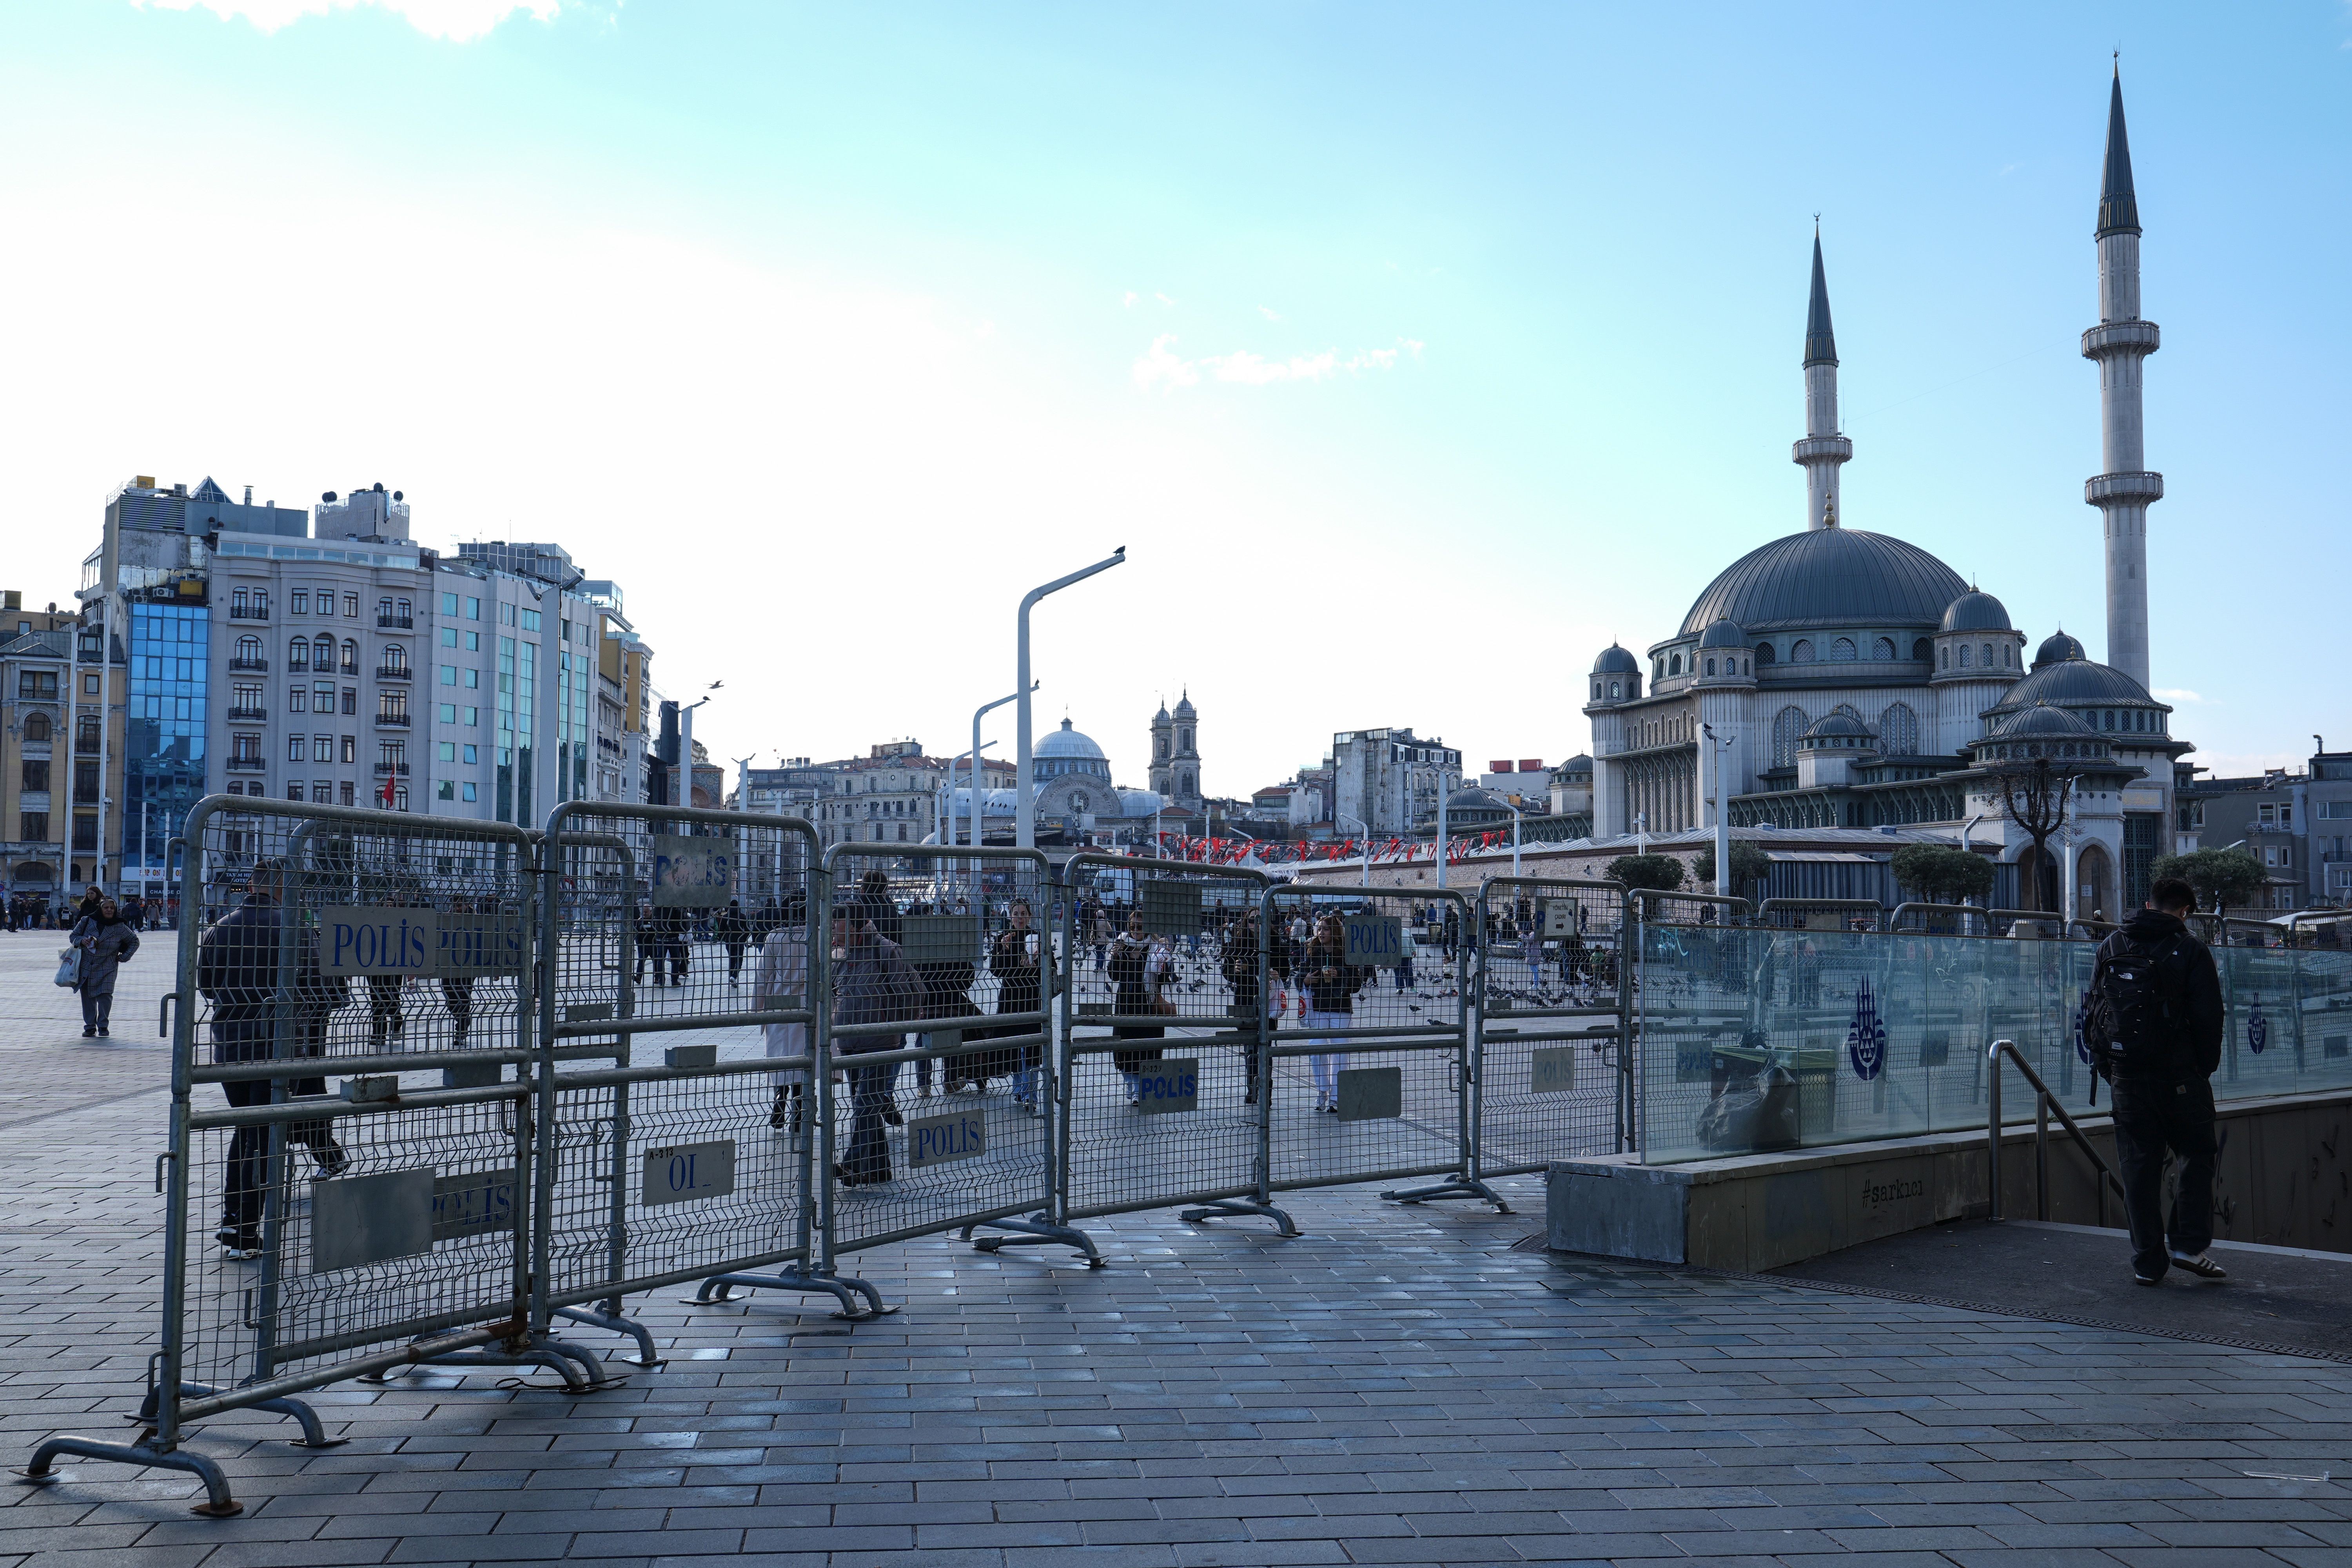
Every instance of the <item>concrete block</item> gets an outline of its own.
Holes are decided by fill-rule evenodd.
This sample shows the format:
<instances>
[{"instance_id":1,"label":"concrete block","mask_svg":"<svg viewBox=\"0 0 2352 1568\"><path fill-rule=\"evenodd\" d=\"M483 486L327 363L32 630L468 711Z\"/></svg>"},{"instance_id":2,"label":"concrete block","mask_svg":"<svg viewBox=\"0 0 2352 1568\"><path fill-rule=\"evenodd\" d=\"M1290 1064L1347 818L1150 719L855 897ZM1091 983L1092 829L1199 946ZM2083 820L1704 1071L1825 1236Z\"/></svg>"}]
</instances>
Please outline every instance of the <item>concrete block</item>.
<instances>
[{"instance_id":1,"label":"concrete block","mask_svg":"<svg viewBox=\"0 0 2352 1568\"><path fill-rule=\"evenodd\" d=\"M1593 1161L1551 1166L1547 1196L1547 1241L1551 1248L1649 1261L1681 1263L1686 1260L1687 1178L1668 1168L1649 1168L1614 1162Z\"/></svg>"}]
</instances>

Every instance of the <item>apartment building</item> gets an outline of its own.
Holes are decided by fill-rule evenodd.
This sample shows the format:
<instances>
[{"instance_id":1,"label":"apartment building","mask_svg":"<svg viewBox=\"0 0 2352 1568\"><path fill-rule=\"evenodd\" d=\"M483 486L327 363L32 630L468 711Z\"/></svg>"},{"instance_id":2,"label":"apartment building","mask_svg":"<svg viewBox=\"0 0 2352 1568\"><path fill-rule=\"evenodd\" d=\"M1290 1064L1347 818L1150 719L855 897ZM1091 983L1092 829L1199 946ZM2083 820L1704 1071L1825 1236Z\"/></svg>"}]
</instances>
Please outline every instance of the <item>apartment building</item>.
<instances>
[{"instance_id":1,"label":"apartment building","mask_svg":"<svg viewBox=\"0 0 2352 1568\"><path fill-rule=\"evenodd\" d=\"M1417 738L1410 727L1336 732L1326 765L1332 770L1331 805L1335 826L1341 834L1366 831L1375 836L1411 833L1423 819L1433 817L1441 795L1449 795L1462 784L1462 754L1437 738Z\"/></svg>"},{"instance_id":2,"label":"apartment building","mask_svg":"<svg viewBox=\"0 0 2352 1568\"><path fill-rule=\"evenodd\" d=\"M18 591L8 591L0 602L0 894L33 893L46 896L78 887L86 879L90 860L68 854L72 723L66 715L73 687L72 645L77 618L74 611L25 611Z\"/></svg>"}]
</instances>

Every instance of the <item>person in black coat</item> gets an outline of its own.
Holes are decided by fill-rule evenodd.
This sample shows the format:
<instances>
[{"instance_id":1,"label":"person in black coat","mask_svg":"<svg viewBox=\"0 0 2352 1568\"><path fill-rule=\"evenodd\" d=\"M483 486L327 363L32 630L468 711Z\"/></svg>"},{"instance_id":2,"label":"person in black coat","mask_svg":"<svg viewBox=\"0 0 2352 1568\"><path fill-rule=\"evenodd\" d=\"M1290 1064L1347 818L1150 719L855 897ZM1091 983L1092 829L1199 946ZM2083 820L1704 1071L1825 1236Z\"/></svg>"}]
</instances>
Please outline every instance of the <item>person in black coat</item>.
<instances>
[{"instance_id":1,"label":"person in black coat","mask_svg":"<svg viewBox=\"0 0 2352 1568\"><path fill-rule=\"evenodd\" d=\"M244 901L205 931L199 942L196 984L212 1006L209 1023L215 1065L270 1060L277 1057L284 862L266 859L254 868ZM264 1196L270 1184L268 1127L238 1126L232 1135L225 1174L223 1215L215 1237L234 1257L257 1256ZM303 1001L321 999L337 984L320 975L315 935L305 933L296 942L287 1057L317 1055L320 1044L300 1040L292 1027L292 1014ZM309 1146L327 1176L339 1174L349 1160L324 1120L288 1123L286 1140ZM270 1104L270 1081L251 1079L220 1085L230 1106L239 1108ZM324 1096L324 1078L302 1078L289 1084L290 1098Z\"/></svg>"},{"instance_id":2,"label":"person in black coat","mask_svg":"<svg viewBox=\"0 0 2352 1568\"><path fill-rule=\"evenodd\" d=\"M2187 928L2185 917L2194 910L2195 891L2184 879L2167 878L2155 882L2147 906L2101 943L2095 963L2090 996L2116 1005L2116 1037L2103 1056L2111 1077L2113 1123L2133 1244L2135 1282L2154 1287L2172 1266L2206 1279L2224 1279L2226 1271L2207 1254L2213 1237L2212 1193L2217 1147L2210 1076L2219 1067L2227 1013L2212 954ZM2161 1208L2168 1151L2181 1161L2175 1201L2168 1226Z\"/></svg>"}]
</instances>

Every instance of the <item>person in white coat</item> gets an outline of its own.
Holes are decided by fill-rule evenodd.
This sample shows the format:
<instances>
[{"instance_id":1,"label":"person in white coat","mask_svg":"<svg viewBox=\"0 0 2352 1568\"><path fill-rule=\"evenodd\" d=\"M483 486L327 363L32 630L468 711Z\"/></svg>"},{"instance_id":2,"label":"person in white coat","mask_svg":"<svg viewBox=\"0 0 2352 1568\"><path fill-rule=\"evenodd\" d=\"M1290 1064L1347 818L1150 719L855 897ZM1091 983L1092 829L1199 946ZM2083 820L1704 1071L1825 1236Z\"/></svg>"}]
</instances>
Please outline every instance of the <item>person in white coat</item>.
<instances>
[{"instance_id":1,"label":"person in white coat","mask_svg":"<svg viewBox=\"0 0 2352 1568\"><path fill-rule=\"evenodd\" d=\"M755 975L755 1005L762 1011L805 1010L810 1006L807 910L805 896L796 893L785 903L780 922L767 933L761 948ZM775 1089L769 1124L798 1136L803 1124L804 1090L810 1078L806 1065L781 1068L771 1076ZM762 1026L766 1056L772 1058L806 1058L812 1050L809 1027L805 1023L771 1023Z\"/></svg>"}]
</instances>

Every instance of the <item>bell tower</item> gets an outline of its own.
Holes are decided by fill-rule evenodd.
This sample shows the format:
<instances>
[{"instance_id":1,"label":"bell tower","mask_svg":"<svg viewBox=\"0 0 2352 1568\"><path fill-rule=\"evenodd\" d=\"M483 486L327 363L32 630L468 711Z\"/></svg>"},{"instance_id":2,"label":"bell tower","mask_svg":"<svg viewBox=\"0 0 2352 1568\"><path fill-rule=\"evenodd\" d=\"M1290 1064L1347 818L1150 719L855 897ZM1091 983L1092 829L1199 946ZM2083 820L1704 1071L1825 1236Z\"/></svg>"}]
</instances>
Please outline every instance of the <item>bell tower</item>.
<instances>
[{"instance_id":1,"label":"bell tower","mask_svg":"<svg viewBox=\"0 0 2352 1568\"><path fill-rule=\"evenodd\" d=\"M1200 781L1200 756L1197 746L1197 711L1185 692L1173 713L1173 752L1171 758L1171 798L1187 811L1199 811L1203 800Z\"/></svg>"}]
</instances>

